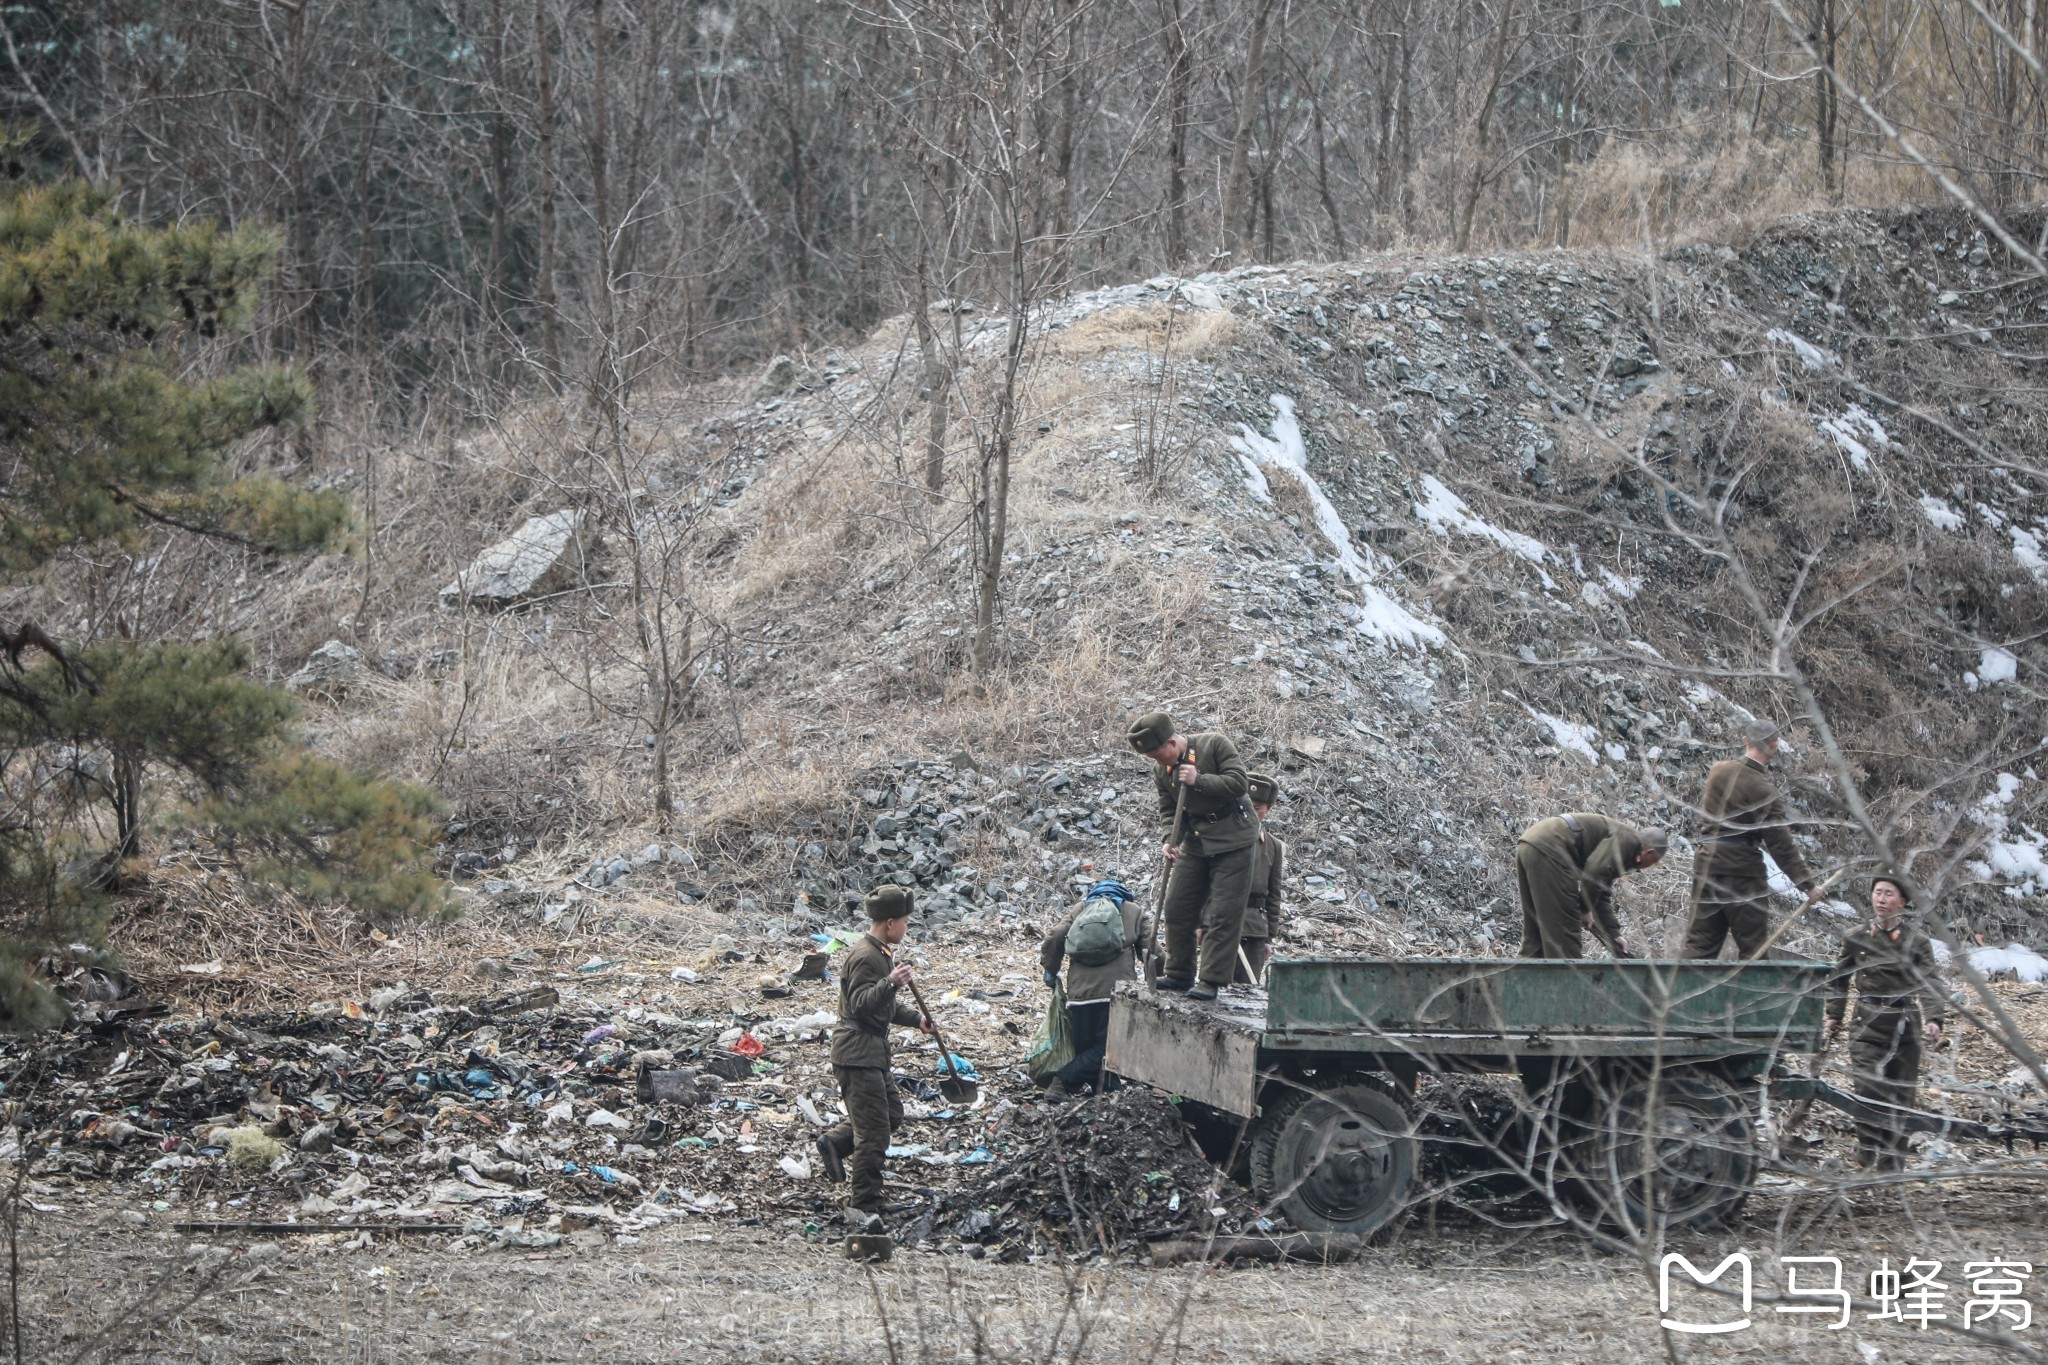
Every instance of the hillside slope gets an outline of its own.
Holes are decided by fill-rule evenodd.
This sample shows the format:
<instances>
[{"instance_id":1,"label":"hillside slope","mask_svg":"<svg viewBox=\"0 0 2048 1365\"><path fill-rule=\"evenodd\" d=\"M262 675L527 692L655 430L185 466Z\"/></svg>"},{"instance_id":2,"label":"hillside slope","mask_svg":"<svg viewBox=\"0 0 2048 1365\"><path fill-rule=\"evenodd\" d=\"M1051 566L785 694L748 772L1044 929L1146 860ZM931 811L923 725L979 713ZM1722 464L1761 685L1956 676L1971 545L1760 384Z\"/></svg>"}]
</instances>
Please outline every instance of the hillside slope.
<instances>
[{"instance_id":1,"label":"hillside slope","mask_svg":"<svg viewBox=\"0 0 2048 1365\"><path fill-rule=\"evenodd\" d=\"M946 917L1042 915L1087 868L1144 877L1157 839L1146 770L1120 739L1131 714L1155 705L1237 735L1254 765L1281 775L1306 943L1347 950L1512 951L1518 932L1507 859L1519 827L1557 809L1598 809L1687 832L1699 780L1750 711L1792 723L1784 768L1813 858L1869 866L1865 820L1894 842L1962 931L2032 938L2045 891L2037 762L2048 520L2038 448L2037 335L2048 289L2003 267L1957 215L1930 211L1787 221L1738 251L1393 258L1150 280L1071 298L1036 312L1015 462L995 673L984 689L966 676L972 467L1004 320L958 312L964 367L947 483L930 497L918 471L927 413L908 319L817 363L779 367L758 402L646 401L634 417L648 478L611 502L577 464L571 418L529 413L444 450L403 452L381 472L387 564L362 591L333 563L245 618L286 674L345 617L382 679L321 705L315 721L331 748L439 782L459 803L449 856L465 884L545 911L568 900L707 908L728 932L784 934L828 927L874 878L910 879ZM655 830L642 666L624 597L635 527L672 530L671 587L694 633L671 763L681 806L669 833ZM577 590L493 614L441 607L432 591L507 527L566 504L586 506L599 530ZM1653 944L1675 931L1690 859L1626 883L1624 913Z\"/></svg>"}]
</instances>

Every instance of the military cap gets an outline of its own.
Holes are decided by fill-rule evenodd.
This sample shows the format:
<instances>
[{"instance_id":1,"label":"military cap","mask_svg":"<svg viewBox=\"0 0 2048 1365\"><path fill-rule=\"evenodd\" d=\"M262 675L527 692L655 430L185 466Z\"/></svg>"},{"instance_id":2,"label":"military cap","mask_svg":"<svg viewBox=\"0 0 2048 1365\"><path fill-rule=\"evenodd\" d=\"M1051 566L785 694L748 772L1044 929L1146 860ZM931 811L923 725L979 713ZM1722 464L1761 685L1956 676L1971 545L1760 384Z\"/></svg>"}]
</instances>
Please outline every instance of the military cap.
<instances>
[{"instance_id":1,"label":"military cap","mask_svg":"<svg viewBox=\"0 0 2048 1365\"><path fill-rule=\"evenodd\" d=\"M1127 737L1133 749L1141 753L1150 753L1164 746L1175 734L1174 720L1167 713L1155 711L1141 715L1129 728Z\"/></svg>"},{"instance_id":2,"label":"military cap","mask_svg":"<svg viewBox=\"0 0 2048 1365\"><path fill-rule=\"evenodd\" d=\"M1644 827L1639 832L1640 845L1643 851L1661 854L1668 852L1670 844L1669 837L1666 831L1657 827Z\"/></svg>"},{"instance_id":3,"label":"military cap","mask_svg":"<svg viewBox=\"0 0 2048 1365\"><path fill-rule=\"evenodd\" d=\"M876 921L908 917L914 908L914 895L910 889L899 885L889 884L873 888L865 898L865 906L871 921Z\"/></svg>"},{"instance_id":4,"label":"military cap","mask_svg":"<svg viewBox=\"0 0 2048 1365\"><path fill-rule=\"evenodd\" d=\"M1769 750L1775 746L1781 734L1780 728L1774 721L1759 717L1753 717L1741 726L1741 733L1745 742L1760 749Z\"/></svg>"},{"instance_id":5,"label":"military cap","mask_svg":"<svg viewBox=\"0 0 2048 1365\"><path fill-rule=\"evenodd\" d=\"M1890 867L1881 867L1871 878L1870 889L1874 891L1876 885L1880 883L1889 883L1896 888L1905 902L1911 904L1915 898L1915 888L1905 874Z\"/></svg>"},{"instance_id":6,"label":"military cap","mask_svg":"<svg viewBox=\"0 0 2048 1365\"><path fill-rule=\"evenodd\" d=\"M1271 804L1277 800L1279 793L1277 781L1274 777L1261 773L1253 773L1248 776L1247 795L1254 804Z\"/></svg>"}]
</instances>

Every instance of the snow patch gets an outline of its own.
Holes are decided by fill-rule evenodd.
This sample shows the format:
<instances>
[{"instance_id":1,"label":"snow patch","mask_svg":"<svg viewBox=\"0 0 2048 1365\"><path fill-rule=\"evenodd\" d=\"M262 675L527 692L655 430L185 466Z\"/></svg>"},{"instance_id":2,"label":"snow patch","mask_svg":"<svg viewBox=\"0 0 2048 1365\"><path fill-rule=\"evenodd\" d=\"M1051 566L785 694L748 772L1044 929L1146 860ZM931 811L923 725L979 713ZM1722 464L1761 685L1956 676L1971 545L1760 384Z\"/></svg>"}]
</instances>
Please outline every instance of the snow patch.
<instances>
[{"instance_id":1,"label":"snow patch","mask_svg":"<svg viewBox=\"0 0 2048 1365\"><path fill-rule=\"evenodd\" d=\"M1475 515L1435 475L1423 474L1419 481L1425 501L1415 504L1415 516L1439 536L1462 535L1490 540L1526 560L1539 565L1554 557L1545 545L1533 537L1495 527Z\"/></svg>"},{"instance_id":2,"label":"snow patch","mask_svg":"<svg viewBox=\"0 0 2048 1365\"><path fill-rule=\"evenodd\" d=\"M2003 947L1982 947L1971 950L1968 955L1969 963L1986 978L2011 972L2020 982L2039 983L2048 978L2048 958L2018 943L2010 943Z\"/></svg>"},{"instance_id":3,"label":"snow patch","mask_svg":"<svg viewBox=\"0 0 2048 1365\"><path fill-rule=\"evenodd\" d=\"M2048 584L2048 556L2044 556L2041 536L2037 531L2015 526L2010 531L2014 547L2014 556L2021 566L2026 569L2037 582Z\"/></svg>"},{"instance_id":4,"label":"snow patch","mask_svg":"<svg viewBox=\"0 0 2048 1365\"><path fill-rule=\"evenodd\" d=\"M1889 445L1889 435L1877 418L1859 405L1851 403L1842 415L1835 417L1816 417L1815 421L1822 433L1830 436L1847 455L1857 470L1864 471L1870 467L1872 447L1883 449Z\"/></svg>"},{"instance_id":5,"label":"snow patch","mask_svg":"<svg viewBox=\"0 0 2048 1365\"><path fill-rule=\"evenodd\" d=\"M1805 368L1813 372L1839 365L1841 359L1836 353L1814 344L1785 329L1771 329L1766 335L1768 340L1790 347Z\"/></svg>"},{"instance_id":6,"label":"snow patch","mask_svg":"<svg viewBox=\"0 0 2048 1365\"><path fill-rule=\"evenodd\" d=\"M2001 879L2007 881L2006 894L2016 896L2048 893L2048 836L2024 825L2015 833L2005 809L2013 803L2024 779L2007 771L1997 774L1995 789L1983 796L1969 812L1972 820L1990 832L1983 859L1970 865L1973 873L1984 880Z\"/></svg>"},{"instance_id":7,"label":"snow patch","mask_svg":"<svg viewBox=\"0 0 2048 1365\"><path fill-rule=\"evenodd\" d=\"M1917 500L1929 522L1939 529L1952 532L1960 531L1966 523L1964 517L1942 498L1924 494Z\"/></svg>"},{"instance_id":8,"label":"snow patch","mask_svg":"<svg viewBox=\"0 0 2048 1365\"><path fill-rule=\"evenodd\" d=\"M1596 728L1527 707L1525 702L1524 707L1534 719L1548 728L1554 741L1559 747L1578 754L1594 765L1599 765L1600 756L1594 745L1600 736Z\"/></svg>"},{"instance_id":9,"label":"snow patch","mask_svg":"<svg viewBox=\"0 0 2048 1365\"><path fill-rule=\"evenodd\" d=\"M1638 576L1622 576L1604 567L1599 568L1598 573L1607 591L1624 600L1633 600L1643 588L1643 579Z\"/></svg>"},{"instance_id":10,"label":"snow patch","mask_svg":"<svg viewBox=\"0 0 2048 1365\"><path fill-rule=\"evenodd\" d=\"M1979 669L1972 673L1965 673L1964 678L1969 691L1974 691L2000 683L2014 681L2017 675L2017 659L2012 653L1998 647L1987 647L1981 652Z\"/></svg>"},{"instance_id":11,"label":"snow patch","mask_svg":"<svg viewBox=\"0 0 2048 1365\"><path fill-rule=\"evenodd\" d=\"M1270 500L1266 471L1278 469L1293 477L1308 497L1316 524L1332 548L1338 566L1359 591L1362 609L1356 623L1362 633L1395 647L1415 647L1446 642L1441 630L1418 617L1376 584L1376 564L1366 558L1374 552L1357 547L1340 514L1309 471L1306 447L1291 397L1275 393L1268 400L1276 413L1269 436L1262 436L1244 423L1229 441L1246 473L1247 487L1264 502Z\"/></svg>"}]
</instances>

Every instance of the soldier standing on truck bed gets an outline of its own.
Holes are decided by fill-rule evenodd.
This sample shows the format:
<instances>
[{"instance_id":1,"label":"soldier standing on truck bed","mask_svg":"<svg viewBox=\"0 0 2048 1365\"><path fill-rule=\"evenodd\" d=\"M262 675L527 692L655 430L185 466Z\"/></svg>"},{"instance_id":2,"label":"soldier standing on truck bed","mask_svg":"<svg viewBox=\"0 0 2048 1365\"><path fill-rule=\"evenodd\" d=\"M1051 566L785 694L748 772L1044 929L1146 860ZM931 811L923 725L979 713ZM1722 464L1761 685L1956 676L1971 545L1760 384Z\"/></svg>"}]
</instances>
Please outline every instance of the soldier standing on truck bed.
<instances>
[{"instance_id":1,"label":"soldier standing on truck bed","mask_svg":"<svg viewBox=\"0 0 2048 1365\"><path fill-rule=\"evenodd\" d=\"M1767 720L1751 720L1743 729L1744 756L1719 761L1710 769L1699 805L1706 825L1696 850L1688 929L1680 956L1690 959L1717 959L1725 937L1733 935L1739 959L1753 958L1769 941L1769 883L1762 856L1766 846L1779 869L1813 902L1815 883L1791 835L1777 789L1767 769L1778 743L1779 727Z\"/></svg>"},{"instance_id":2,"label":"soldier standing on truck bed","mask_svg":"<svg viewBox=\"0 0 2048 1365\"><path fill-rule=\"evenodd\" d=\"M1259 833L1255 843L1250 889L1242 936L1243 960L1239 963L1233 980L1238 983L1262 981L1273 940L1281 936L1282 890L1286 845L1266 824L1279 793L1276 779L1266 774L1249 774L1247 795L1259 820Z\"/></svg>"},{"instance_id":3,"label":"soldier standing on truck bed","mask_svg":"<svg viewBox=\"0 0 2048 1365\"><path fill-rule=\"evenodd\" d=\"M1169 714L1154 712L1140 716L1127 733L1131 747L1155 762L1154 779L1162 815L1171 820L1179 804L1184 803L1180 845L1167 844L1163 851L1171 867L1164 909L1164 969L1154 988L1187 993L1191 999L1211 1000L1233 977L1251 881L1258 822L1247 797L1248 774L1232 740L1217 731L1181 736ZM1196 929L1202 930L1197 959Z\"/></svg>"},{"instance_id":4,"label":"soldier standing on truck bed","mask_svg":"<svg viewBox=\"0 0 2048 1365\"><path fill-rule=\"evenodd\" d=\"M1911 887L1902 875L1886 869L1873 878L1869 895L1875 921L1846 935L1828 988L1826 1037L1831 1041L1840 1034L1852 981L1859 997L1850 1046L1851 1065L1858 1097L1882 1105L1914 1108L1923 1041L1939 1044L1945 1010L1931 939L1902 916L1911 899ZM1908 1150L1906 1130L1897 1118L1887 1115L1874 1122L1858 1122L1857 1164L1884 1170L1900 1170Z\"/></svg>"},{"instance_id":5,"label":"soldier standing on truck bed","mask_svg":"<svg viewBox=\"0 0 2048 1365\"><path fill-rule=\"evenodd\" d=\"M1583 956L1582 930L1594 929L1617 957L1630 956L1612 905L1612 886L1622 875L1654 866L1668 849L1668 838L1662 829L1633 827L1598 813L1566 813L1537 822L1521 833L1515 851L1518 892L1523 913L1523 935L1519 955L1526 958L1577 959Z\"/></svg>"}]
</instances>

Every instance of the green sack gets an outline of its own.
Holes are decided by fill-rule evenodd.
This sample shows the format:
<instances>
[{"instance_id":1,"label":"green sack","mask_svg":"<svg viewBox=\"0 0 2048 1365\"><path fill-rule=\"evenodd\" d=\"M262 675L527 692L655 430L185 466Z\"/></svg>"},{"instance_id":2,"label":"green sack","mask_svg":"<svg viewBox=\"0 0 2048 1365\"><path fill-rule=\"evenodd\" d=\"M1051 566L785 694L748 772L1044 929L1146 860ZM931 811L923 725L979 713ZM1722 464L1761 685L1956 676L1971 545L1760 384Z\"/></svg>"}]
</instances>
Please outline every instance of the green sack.
<instances>
[{"instance_id":1,"label":"green sack","mask_svg":"<svg viewBox=\"0 0 2048 1365\"><path fill-rule=\"evenodd\" d=\"M1056 1074L1073 1059L1074 1049L1066 1008L1066 999L1063 986L1055 984L1044 1018L1033 1040L1025 1061L1026 1072L1034 1082L1041 1085L1049 1084Z\"/></svg>"}]
</instances>

